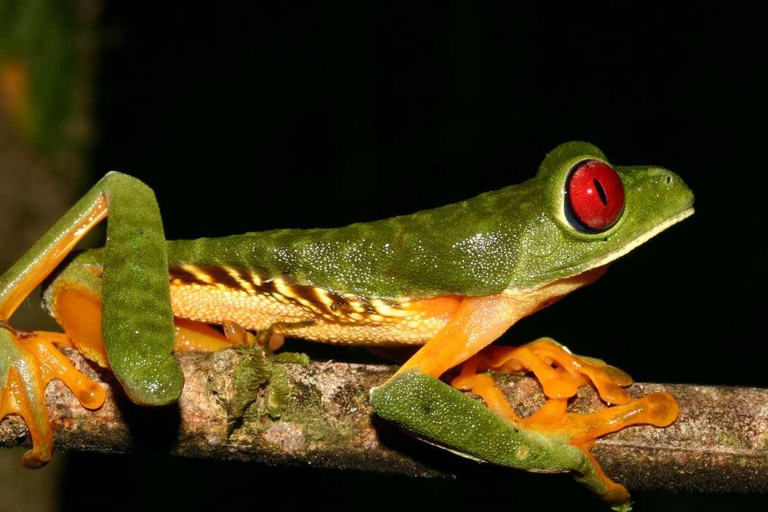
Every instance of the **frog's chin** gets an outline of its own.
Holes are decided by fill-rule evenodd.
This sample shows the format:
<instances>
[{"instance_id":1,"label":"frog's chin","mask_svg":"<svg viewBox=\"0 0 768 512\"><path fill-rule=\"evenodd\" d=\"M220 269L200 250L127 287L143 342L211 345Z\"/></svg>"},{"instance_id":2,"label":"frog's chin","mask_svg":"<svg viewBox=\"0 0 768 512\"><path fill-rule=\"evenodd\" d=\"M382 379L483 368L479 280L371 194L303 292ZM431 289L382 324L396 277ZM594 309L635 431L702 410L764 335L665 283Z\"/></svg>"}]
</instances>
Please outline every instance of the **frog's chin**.
<instances>
[{"instance_id":1,"label":"frog's chin","mask_svg":"<svg viewBox=\"0 0 768 512\"><path fill-rule=\"evenodd\" d=\"M605 266L633 250L639 246L668 228L693 215L694 211L694 207L689 207L673 215L642 234L622 247L606 254L592 261L588 268L576 273L580 273L595 268Z\"/></svg>"},{"instance_id":2,"label":"frog's chin","mask_svg":"<svg viewBox=\"0 0 768 512\"><path fill-rule=\"evenodd\" d=\"M555 281L559 281L573 278L579 276L583 276L587 281L592 282L604 274L610 263L616 260L634 249L668 228L691 216L694 212L694 207L688 207L663 221L620 248L605 254L591 261L586 266L582 265L561 269L562 276ZM510 294L525 293L530 292L551 284L552 283L546 283L527 289L509 288L504 292Z\"/></svg>"}]
</instances>

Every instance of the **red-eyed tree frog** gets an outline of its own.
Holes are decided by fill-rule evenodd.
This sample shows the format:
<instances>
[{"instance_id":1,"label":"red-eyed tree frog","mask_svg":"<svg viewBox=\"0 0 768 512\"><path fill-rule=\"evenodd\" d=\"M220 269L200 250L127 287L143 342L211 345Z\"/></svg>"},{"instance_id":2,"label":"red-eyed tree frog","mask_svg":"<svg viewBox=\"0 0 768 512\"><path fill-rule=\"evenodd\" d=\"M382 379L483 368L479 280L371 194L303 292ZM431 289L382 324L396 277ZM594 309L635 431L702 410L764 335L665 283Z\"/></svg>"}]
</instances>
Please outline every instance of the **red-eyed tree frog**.
<instances>
[{"instance_id":1,"label":"red-eyed tree frog","mask_svg":"<svg viewBox=\"0 0 768 512\"><path fill-rule=\"evenodd\" d=\"M634 401L622 388L632 382L625 373L599 360L577 356L547 337L520 347L488 346L517 321L602 276L609 263L693 213L693 194L676 174L655 166L613 167L594 145L571 141L552 150L531 180L433 210L334 229L278 230L214 239L166 242L154 193L142 182L120 173L108 173L0 279L0 416L19 414L29 427L33 447L23 458L23 465L36 468L50 460L53 443L43 389L51 379L61 379L87 408L99 408L105 396L101 387L78 372L57 347L74 347L89 359L113 372L131 400L139 404L160 405L174 402L182 393L183 377L173 355L174 350L214 351L237 344L236 337L210 327L210 323L269 333L273 344L283 335L330 343L385 346L424 345L389 381L370 391L373 406L378 415L433 443L471 458L539 472L571 472L617 509L628 509L626 488L607 479L589 451L596 438L634 424L668 425L676 419L679 407L669 394L655 393ZM527 419L516 415L486 371L530 371L539 379L548 401ZM30 291L47 278L43 304L65 333L17 331L8 320ZM587 416L566 412L567 403L580 386L592 384L611 407ZM80 239L109 215L105 248L87 251L60 265ZM462 366L451 387L437 379L456 365ZM458 390L470 391L483 399L484 405Z\"/></svg>"}]
</instances>

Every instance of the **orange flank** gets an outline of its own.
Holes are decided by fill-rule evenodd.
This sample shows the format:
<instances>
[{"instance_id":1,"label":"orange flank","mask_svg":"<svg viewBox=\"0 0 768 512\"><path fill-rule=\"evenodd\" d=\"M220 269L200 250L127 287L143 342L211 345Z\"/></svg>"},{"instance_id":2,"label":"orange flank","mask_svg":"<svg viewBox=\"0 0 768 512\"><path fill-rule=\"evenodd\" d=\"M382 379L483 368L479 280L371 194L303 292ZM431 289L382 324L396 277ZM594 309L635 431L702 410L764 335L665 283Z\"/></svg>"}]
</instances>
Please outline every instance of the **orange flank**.
<instances>
[{"instance_id":1,"label":"orange flank","mask_svg":"<svg viewBox=\"0 0 768 512\"><path fill-rule=\"evenodd\" d=\"M677 405L669 395L656 393L635 401L621 388L633 382L627 374L600 361L572 354L567 349L546 337L521 347L488 347L515 322L600 277L606 268L599 268L534 289L517 292L510 290L484 297L444 296L420 300L387 301L292 284L282 279L267 280L241 270L187 265L170 271L170 293L175 325L175 352L210 351L258 342L275 349L286 335L319 341L365 345L425 344L397 373L415 370L434 377L464 362L461 372L451 384L481 396L490 409L520 428L560 438L584 451L593 460L588 452L596 438L634 424L669 425L677 416ZM40 382L59 376L88 405L100 403L89 381L64 365L67 361L50 343L65 347L71 343L87 357L103 366L108 366L101 330L101 299L97 288L61 276L52 290L51 309L67 335L41 334L18 341L22 348L41 360ZM548 402L529 418L519 418L486 370L532 372L541 383ZM43 463L51 434L34 423L45 403L32 396L39 389L16 394L13 386L6 388L2 413L19 412L35 430L42 452L28 460L29 464ZM581 415L567 412L568 399L576 394L580 386L592 383L604 401L618 405L593 414ZM598 467L597 473L610 495L618 499L626 495L625 488L608 480ZM75 242L75 236L69 236L59 243L63 249ZM95 206L90 219L101 218L106 212ZM27 290L37 279L29 279L19 290ZM34 407L21 405L25 395ZM222 333L208 324L224 325ZM57 249L49 261L56 261Z\"/></svg>"},{"instance_id":2,"label":"orange flank","mask_svg":"<svg viewBox=\"0 0 768 512\"><path fill-rule=\"evenodd\" d=\"M181 280L172 273L170 283L171 301L174 315L175 335L174 351L181 352L199 351L208 352L259 341L274 350L280 347L285 336L362 345L380 345L424 344L449 322L462 303L462 297L449 296L399 303L349 296L335 295L331 306L319 302L331 292L307 287L291 287L285 282L268 291L260 291L229 288L214 280L190 282ZM75 347L89 359L105 367L109 367L101 331L101 299L97 291L63 274L50 289L50 310L67 334L57 337L57 345ZM86 270L100 278L100 270L92 266L85 266ZM306 297L319 297L317 304L308 304ZM223 333L209 324L223 325ZM259 336L255 337L246 331L256 331Z\"/></svg>"},{"instance_id":3,"label":"orange flank","mask_svg":"<svg viewBox=\"0 0 768 512\"><path fill-rule=\"evenodd\" d=\"M265 280L257 276L228 269L229 275L235 274L239 278L223 281L216 279L216 274L223 275L221 269L205 268L188 265L181 269L171 269L170 289L172 309L175 317L206 323L220 325L231 322L248 330L278 335L269 346L279 345L279 335L331 343L362 345L406 345L423 344L432 338L448 323L462 301L460 297L449 296L406 302L398 302L336 293L310 286L299 286L280 279Z\"/></svg>"}]
</instances>

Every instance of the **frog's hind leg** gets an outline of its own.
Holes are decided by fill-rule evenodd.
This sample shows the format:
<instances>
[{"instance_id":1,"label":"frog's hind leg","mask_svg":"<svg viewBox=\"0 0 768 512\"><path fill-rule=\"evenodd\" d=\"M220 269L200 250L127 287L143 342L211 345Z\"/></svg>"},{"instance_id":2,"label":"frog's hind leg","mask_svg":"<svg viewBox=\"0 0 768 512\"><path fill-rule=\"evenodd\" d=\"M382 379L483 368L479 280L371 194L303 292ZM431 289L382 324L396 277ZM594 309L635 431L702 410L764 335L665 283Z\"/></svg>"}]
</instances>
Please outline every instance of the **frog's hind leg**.
<instances>
[{"instance_id":1,"label":"frog's hind leg","mask_svg":"<svg viewBox=\"0 0 768 512\"><path fill-rule=\"evenodd\" d=\"M200 322L179 318L174 318L175 333L174 342L174 352L213 352L235 346L226 336L208 324Z\"/></svg>"},{"instance_id":2,"label":"frog's hind leg","mask_svg":"<svg viewBox=\"0 0 768 512\"><path fill-rule=\"evenodd\" d=\"M21 416L27 425L32 441L32 449L25 454L22 460L24 466L32 468L40 467L50 460L53 446L53 439L45 399L45 388L52 379L59 379L72 391L83 406L90 409L97 409L104 403L105 392L99 384L82 375L43 333L16 331L4 322L0 326L0 374L3 384L0 394L0 420L6 416L13 414Z\"/></svg>"},{"instance_id":3,"label":"frog's hind leg","mask_svg":"<svg viewBox=\"0 0 768 512\"><path fill-rule=\"evenodd\" d=\"M105 368L109 366L102 330L102 251L84 252L75 258L45 287L43 294L43 306L62 328L66 334L45 333L57 346L72 346L90 360Z\"/></svg>"},{"instance_id":4,"label":"frog's hind leg","mask_svg":"<svg viewBox=\"0 0 768 512\"><path fill-rule=\"evenodd\" d=\"M21 416L27 425L32 441L32 449L25 454L21 462L28 467L40 467L50 459L53 445L53 439L45 402L45 388L52 379L60 379L71 389L84 406L97 409L104 401L104 391L98 384L83 376L52 344L67 345L69 340L64 336L48 333L19 331L10 326L7 321L32 290L45 279L89 230L106 216L106 201L99 197L85 205L76 212L67 216L58 224L59 230L55 233L49 232L23 257L8 271L0 277L0 385L0 419L13 414Z\"/></svg>"},{"instance_id":5,"label":"frog's hind leg","mask_svg":"<svg viewBox=\"0 0 768 512\"><path fill-rule=\"evenodd\" d=\"M44 306L64 330L66 334L54 333L43 333L56 345L62 347L74 347L88 358L103 367L109 367L102 329L102 298L103 250L81 253L65 266L45 288L43 296ZM173 320L174 332L173 352L213 352L228 348L260 342L274 350L280 346L282 338L271 329L264 332L265 339L256 338L235 322L224 322L224 333L205 323L174 316Z\"/></svg>"},{"instance_id":6,"label":"frog's hind leg","mask_svg":"<svg viewBox=\"0 0 768 512\"><path fill-rule=\"evenodd\" d=\"M66 334L52 333L44 333L55 345L74 347L91 360L103 367L109 366L102 330L102 291L103 255L101 251L90 251L78 255L46 286L43 296L44 306L64 330ZM174 352L212 352L235 346L236 342L207 324L186 319L174 318Z\"/></svg>"},{"instance_id":7,"label":"frog's hind leg","mask_svg":"<svg viewBox=\"0 0 768 512\"><path fill-rule=\"evenodd\" d=\"M96 408L104 401L104 393L98 385L81 375L54 345L78 347L86 357L111 368L133 400L139 403L161 405L176 399L181 391L183 377L170 352L173 341L173 326L168 294L167 257L159 211L151 190L139 181L118 173L110 173L87 193L0 278L0 411L2 415L19 414L25 419L32 435L33 448L23 461L25 465L35 467L44 464L50 457L52 438L45 405L45 387L51 379L61 379L87 408ZM109 279L104 275L104 297L101 296L101 276L95 276L91 265L75 265L83 274L83 283L73 278L71 287L61 289L58 298L68 294L71 300L62 301L74 312L63 315L77 320L68 328L68 336L39 332L23 333L10 327L8 320L33 289L49 277L85 234L108 215L112 218L107 228L107 242L103 257L109 270ZM101 330L109 344L113 361L107 361ZM99 277L98 294L89 289L89 279ZM100 315L101 301L105 302L103 323ZM97 332L97 336L88 336L85 331Z\"/></svg>"}]
</instances>

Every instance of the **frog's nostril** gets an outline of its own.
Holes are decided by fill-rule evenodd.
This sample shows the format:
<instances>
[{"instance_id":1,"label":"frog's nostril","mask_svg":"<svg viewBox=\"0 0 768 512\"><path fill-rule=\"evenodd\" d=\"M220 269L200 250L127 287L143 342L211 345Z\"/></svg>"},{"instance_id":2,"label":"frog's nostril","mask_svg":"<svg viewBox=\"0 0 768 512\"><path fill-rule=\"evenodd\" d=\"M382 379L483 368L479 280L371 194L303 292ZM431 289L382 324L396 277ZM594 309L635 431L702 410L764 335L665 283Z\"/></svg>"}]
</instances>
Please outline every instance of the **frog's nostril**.
<instances>
[{"instance_id":1,"label":"frog's nostril","mask_svg":"<svg viewBox=\"0 0 768 512\"><path fill-rule=\"evenodd\" d=\"M671 185L674 181L674 177L671 175L667 175L664 179L664 184L669 185Z\"/></svg>"}]
</instances>

